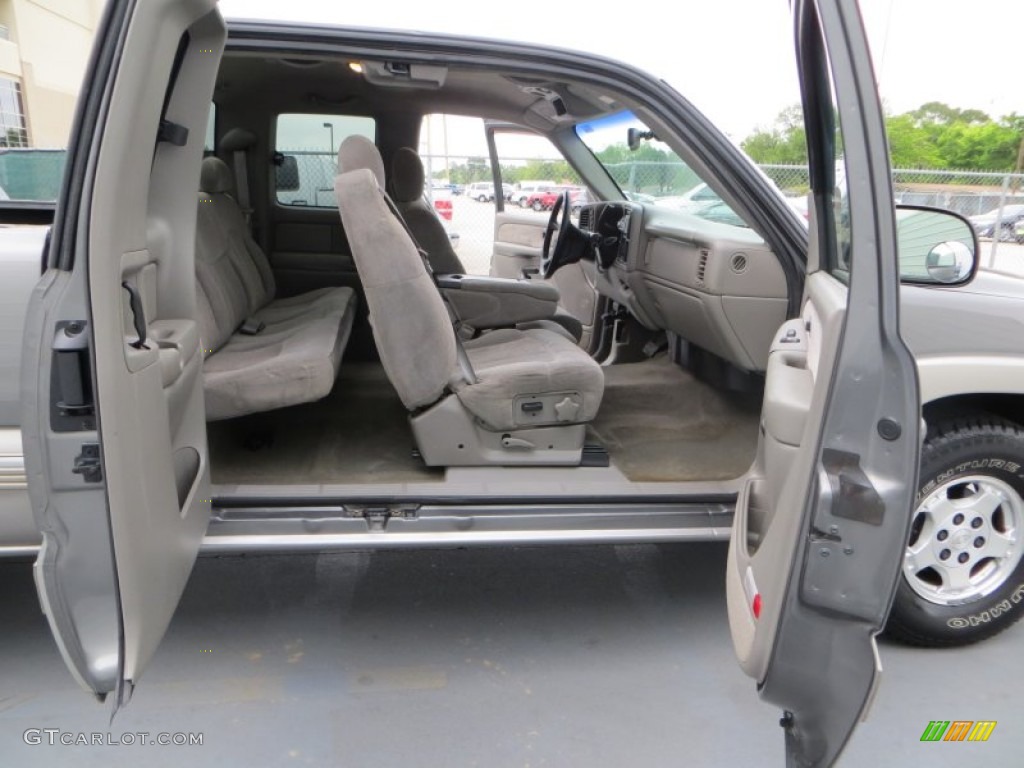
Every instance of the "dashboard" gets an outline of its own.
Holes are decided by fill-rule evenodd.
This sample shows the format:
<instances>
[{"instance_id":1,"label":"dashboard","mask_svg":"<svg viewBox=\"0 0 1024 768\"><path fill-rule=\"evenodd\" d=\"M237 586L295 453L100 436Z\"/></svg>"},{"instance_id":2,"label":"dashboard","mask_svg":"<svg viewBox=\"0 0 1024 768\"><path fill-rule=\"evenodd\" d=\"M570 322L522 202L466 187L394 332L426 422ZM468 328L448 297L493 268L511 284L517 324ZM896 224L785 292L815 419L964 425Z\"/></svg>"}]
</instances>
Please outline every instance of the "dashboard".
<instances>
[{"instance_id":1,"label":"dashboard","mask_svg":"<svg viewBox=\"0 0 1024 768\"><path fill-rule=\"evenodd\" d=\"M748 371L764 372L774 333L787 317L787 291L785 275L774 253L754 230L699 218L691 213L661 206L626 201L593 203L580 209L579 229L596 234L597 291L625 307L639 323L650 330L666 330Z\"/></svg>"}]
</instances>

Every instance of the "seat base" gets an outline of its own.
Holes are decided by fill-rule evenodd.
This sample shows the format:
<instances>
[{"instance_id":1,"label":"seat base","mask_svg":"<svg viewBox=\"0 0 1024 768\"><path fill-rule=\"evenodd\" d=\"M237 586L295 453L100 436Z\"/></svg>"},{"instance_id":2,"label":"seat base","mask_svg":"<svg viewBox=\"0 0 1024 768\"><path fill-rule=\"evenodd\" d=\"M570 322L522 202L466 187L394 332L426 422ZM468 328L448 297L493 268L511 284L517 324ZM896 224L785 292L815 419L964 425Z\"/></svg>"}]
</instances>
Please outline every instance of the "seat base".
<instances>
[{"instance_id":1,"label":"seat base","mask_svg":"<svg viewBox=\"0 0 1024 768\"><path fill-rule=\"evenodd\" d=\"M586 426L581 424L500 431L488 431L475 421L456 396L449 395L423 412L409 418L417 446L426 466L579 466L582 460Z\"/></svg>"}]
</instances>

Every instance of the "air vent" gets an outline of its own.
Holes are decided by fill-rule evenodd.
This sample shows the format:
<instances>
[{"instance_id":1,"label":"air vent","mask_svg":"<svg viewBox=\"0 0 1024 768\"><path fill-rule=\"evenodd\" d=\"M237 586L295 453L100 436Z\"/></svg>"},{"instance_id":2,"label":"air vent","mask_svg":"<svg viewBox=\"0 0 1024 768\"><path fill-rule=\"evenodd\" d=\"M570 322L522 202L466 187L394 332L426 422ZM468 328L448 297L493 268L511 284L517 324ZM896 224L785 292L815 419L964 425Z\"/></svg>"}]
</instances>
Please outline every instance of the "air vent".
<instances>
[{"instance_id":1,"label":"air vent","mask_svg":"<svg viewBox=\"0 0 1024 768\"><path fill-rule=\"evenodd\" d=\"M588 208L582 208L579 214L579 228L589 230L590 228L592 216L592 209Z\"/></svg>"},{"instance_id":2,"label":"air vent","mask_svg":"<svg viewBox=\"0 0 1024 768\"><path fill-rule=\"evenodd\" d=\"M697 267L697 285L704 288L706 269L710 253L708 249L701 249L699 260Z\"/></svg>"},{"instance_id":3,"label":"air vent","mask_svg":"<svg viewBox=\"0 0 1024 768\"><path fill-rule=\"evenodd\" d=\"M732 255L730 262L730 265L733 272L737 274L741 274L746 271L748 264L747 254L740 252Z\"/></svg>"}]
</instances>

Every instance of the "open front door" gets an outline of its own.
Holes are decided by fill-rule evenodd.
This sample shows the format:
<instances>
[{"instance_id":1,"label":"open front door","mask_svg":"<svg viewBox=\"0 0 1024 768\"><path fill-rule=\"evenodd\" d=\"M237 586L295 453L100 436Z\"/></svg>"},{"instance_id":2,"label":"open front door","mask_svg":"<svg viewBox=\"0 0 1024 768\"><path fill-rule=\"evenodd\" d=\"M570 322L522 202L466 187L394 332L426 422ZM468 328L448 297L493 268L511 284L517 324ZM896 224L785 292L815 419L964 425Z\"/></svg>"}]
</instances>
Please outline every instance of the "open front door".
<instances>
[{"instance_id":1,"label":"open front door","mask_svg":"<svg viewBox=\"0 0 1024 768\"><path fill-rule=\"evenodd\" d=\"M34 569L40 600L66 663L83 687L101 697L113 692L115 709L124 702L163 636L189 575L209 516L208 471L201 369L203 356L195 315L193 256L199 171L208 109L226 30L212 0L149 0L143 3L111 1L102 22L71 135L67 169L43 275L32 296L25 329L22 363L23 438L31 502L44 541Z\"/></svg>"},{"instance_id":2,"label":"open front door","mask_svg":"<svg viewBox=\"0 0 1024 768\"><path fill-rule=\"evenodd\" d=\"M575 206L587 199L580 177L548 138L509 124L485 121L488 148L494 171L495 189L504 189L507 194L495 197L494 243L490 274L495 277L518 279L527 274L539 280L543 242L549 225L553 200L566 189L571 189ZM597 268L594 259L585 259L561 268L550 280L560 292L559 308L580 322L582 332L579 346L590 350L596 342L596 327L602 305L596 286ZM501 176L503 168L525 169L520 172L545 178L524 178L511 182ZM576 216L579 208L573 207L569 214Z\"/></svg>"},{"instance_id":3,"label":"open front door","mask_svg":"<svg viewBox=\"0 0 1024 768\"><path fill-rule=\"evenodd\" d=\"M800 317L787 322L776 334L768 363L759 454L737 507L727 567L728 611L735 650L742 669L757 681L760 697L782 708L788 766L826 766L834 762L870 702L881 669L874 638L884 623L899 575L918 469L920 406L914 362L898 333L898 282L894 215L885 135L869 55L854 0L795 0L794 13L813 195L807 275Z\"/></svg>"}]
</instances>

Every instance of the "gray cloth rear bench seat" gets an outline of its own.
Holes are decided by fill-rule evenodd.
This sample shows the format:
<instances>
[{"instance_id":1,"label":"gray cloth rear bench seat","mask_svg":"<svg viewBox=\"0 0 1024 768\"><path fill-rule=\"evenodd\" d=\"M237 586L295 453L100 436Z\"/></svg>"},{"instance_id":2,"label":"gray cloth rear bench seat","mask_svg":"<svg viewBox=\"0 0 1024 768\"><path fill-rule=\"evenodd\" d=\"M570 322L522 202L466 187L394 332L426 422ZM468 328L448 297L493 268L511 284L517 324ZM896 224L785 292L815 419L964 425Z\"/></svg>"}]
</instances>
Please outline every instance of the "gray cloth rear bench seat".
<instances>
[{"instance_id":1,"label":"gray cloth rear bench seat","mask_svg":"<svg viewBox=\"0 0 1024 768\"><path fill-rule=\"evenodd\" d=\"M251 236L244 214L231 195L233 180L228 166L213 156L203 161L198 210L196 246L196 282L198 318L204 358L203 373L207 418L210 422L317 400L331 392L355 316L356 297L352 288L331 286L293 297L275 299L275 282L267 258Z\"/></svg>"}]
</instances>

